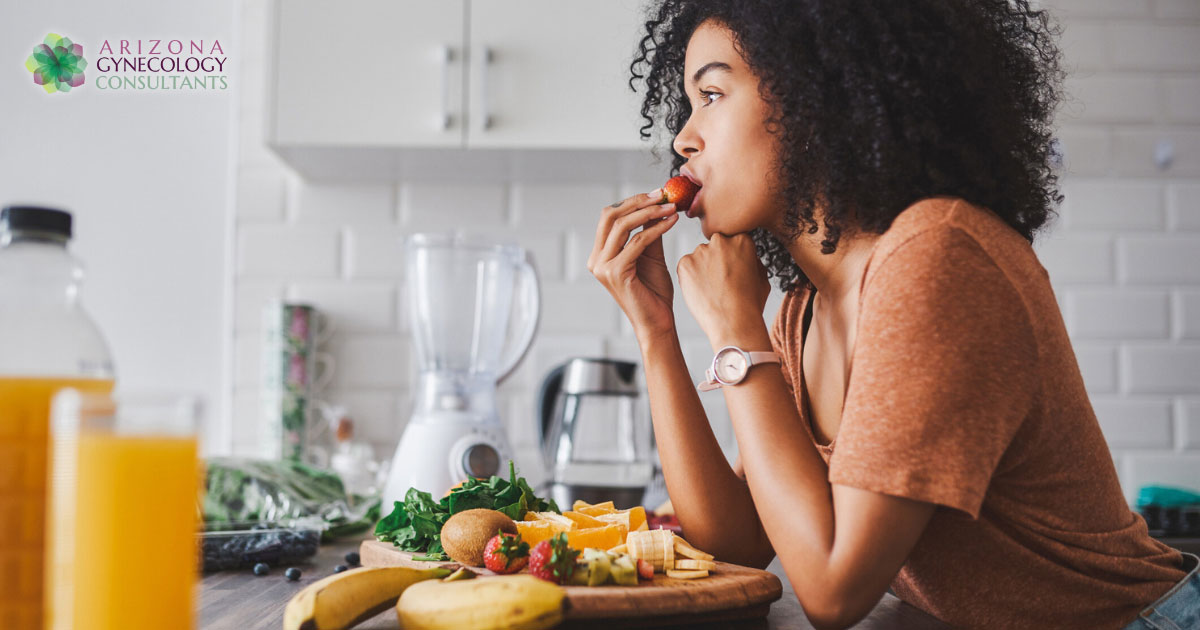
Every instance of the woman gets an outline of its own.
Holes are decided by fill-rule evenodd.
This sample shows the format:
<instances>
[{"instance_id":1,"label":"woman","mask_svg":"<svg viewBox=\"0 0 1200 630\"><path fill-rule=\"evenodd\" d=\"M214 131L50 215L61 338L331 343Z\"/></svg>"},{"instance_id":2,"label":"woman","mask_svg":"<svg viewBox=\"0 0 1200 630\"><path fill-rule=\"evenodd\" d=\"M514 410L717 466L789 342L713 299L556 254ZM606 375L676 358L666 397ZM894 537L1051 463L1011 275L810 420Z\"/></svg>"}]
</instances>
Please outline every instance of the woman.
<instances>
[{"instance_id":1,"label":"woman","mask_svg":"<svg viewBox=\"0 0 1200 630\"><path fill-rule=\"evenodd\" d=\"M1061 73L1049 18L1020 0L911 0L904 2L665 0L652 13L632 70L646 82L644 138L660 113L673 141L675 169L703 185L691 208L709 241L678 261L679 290L716 352L726 347L702 389L721 388L741 454L730 468L710 429L680 349L661 237L682 219L653 192L616 203L603 211L588 266L629 317L643 353L653 420L668 489L688 540L726 561L763 568L778 556L808 617L819 628L844 628L865 616L886 590L954 626L977 628L1141 628L1140 611L1188 623L1174 609L1200 608L1196 559L1149 538L1144 520L1129 509L1090 404L1046 273L1029 244L1058 202L1050 133ZM762 319L771 276L787 294L770 331ZM760 353L749 367L742 351Z\"/></svg>"}]
</instances>

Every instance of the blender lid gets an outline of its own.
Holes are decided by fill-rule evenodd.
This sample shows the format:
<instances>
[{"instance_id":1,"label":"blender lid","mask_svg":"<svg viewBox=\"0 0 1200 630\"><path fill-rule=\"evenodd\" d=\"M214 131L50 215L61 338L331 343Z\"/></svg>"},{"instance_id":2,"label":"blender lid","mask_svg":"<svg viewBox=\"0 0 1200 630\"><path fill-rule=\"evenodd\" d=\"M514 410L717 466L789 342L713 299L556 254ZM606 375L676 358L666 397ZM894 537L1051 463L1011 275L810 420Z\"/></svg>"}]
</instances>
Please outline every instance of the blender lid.
<instances>
[{"instance_id":1,"label":"blender lid","mask_svg":"<svg viewBox=\"0 0 1200 630\"><path fill-rule=\"evenodd\" d=\"M517 256L523 256L524 249L515 242L500 240L489 236L464 232L460 230L451 231L415 233L408 236L405 243L407 247L435 247L474 250L491 251Z\"/></svg>"}]
</instances>

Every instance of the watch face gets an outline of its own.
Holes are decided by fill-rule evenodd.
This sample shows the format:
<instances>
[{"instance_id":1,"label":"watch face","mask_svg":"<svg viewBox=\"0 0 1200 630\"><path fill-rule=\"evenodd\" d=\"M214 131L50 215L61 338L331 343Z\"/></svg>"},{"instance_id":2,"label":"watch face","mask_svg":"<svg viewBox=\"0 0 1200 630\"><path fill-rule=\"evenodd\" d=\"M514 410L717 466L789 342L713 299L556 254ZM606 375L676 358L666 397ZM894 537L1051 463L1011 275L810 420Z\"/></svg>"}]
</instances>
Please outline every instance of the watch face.
<instances>
[{"instance_id":1,"label":"watch face","mask_svg":"<svg viewBox=\"0 0 1200 630\"><path fill-rule=\"evenodd\" d=\"M720 353L717 359L716 366L716 375L721 381L730 382L735 382L741 379L744 375L748 368L745 356L741 353L735 350L727 350Z\"/></svg>"}]
</instances>

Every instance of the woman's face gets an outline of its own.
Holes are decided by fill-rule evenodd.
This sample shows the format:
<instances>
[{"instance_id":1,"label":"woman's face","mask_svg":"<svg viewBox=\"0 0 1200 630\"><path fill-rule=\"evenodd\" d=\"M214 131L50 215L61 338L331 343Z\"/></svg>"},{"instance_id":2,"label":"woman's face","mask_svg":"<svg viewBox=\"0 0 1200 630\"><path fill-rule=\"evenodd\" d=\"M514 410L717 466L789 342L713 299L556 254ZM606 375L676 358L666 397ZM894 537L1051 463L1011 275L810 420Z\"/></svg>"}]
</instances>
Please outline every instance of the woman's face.
<instances>
[{"instance_id":1,"label":"woman's face","mask_svg":"<svg viewBox=\"0 0 1200 630\"><path fill-rule=\"evenodd\" d=\"M759 94L759 82L734 48L732 31L709 19L699 26L690 39L685 56L684 76L686 93L692 107L691 115L674 140L673 149L688 160L682 169L701 182L702 187L693 204L706 239L717 233L731 236L761 227L772 228L782 215L777 200L771 199L771 179L777 153L777 139L766 131L765 123L770 108Z\"/></svg>"}]
</instances>

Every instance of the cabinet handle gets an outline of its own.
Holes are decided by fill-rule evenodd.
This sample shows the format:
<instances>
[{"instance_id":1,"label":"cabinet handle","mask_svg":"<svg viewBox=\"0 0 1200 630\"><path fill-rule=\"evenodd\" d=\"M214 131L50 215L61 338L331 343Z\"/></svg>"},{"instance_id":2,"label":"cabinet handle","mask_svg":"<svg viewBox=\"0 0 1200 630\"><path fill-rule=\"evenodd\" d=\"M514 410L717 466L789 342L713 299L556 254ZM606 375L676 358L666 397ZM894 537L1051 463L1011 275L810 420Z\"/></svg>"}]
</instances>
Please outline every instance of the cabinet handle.
<instances>
[{"instance_id":1,"label":"cabinet handle","mask_svg":"<svg viewBox=\"0 0 1200 630\"><path fill-rule=\"evenodd\" d=\"M481 114L480 119L481 127L486 130L491 128L493 124L493 118L489 110L489 94L488 83L489 67L494 57L492 49L486 45L481 48L480 77L480 92Z\"/></svg>"},{"instance_id":2,"label":"cabinet handle","mask_svg":"<svg viewBox=\"0 0 1200 630\"><path fill-rule=\"evenodd\" d=\"M442 130L449 130L451 123L451 117L449 111L449 66L453 56L453 51L449 45L442 45L436 50L436 55L441 68L441 99L440 112L435 119L435 128Z\"/></svg>"}]
</instances>

